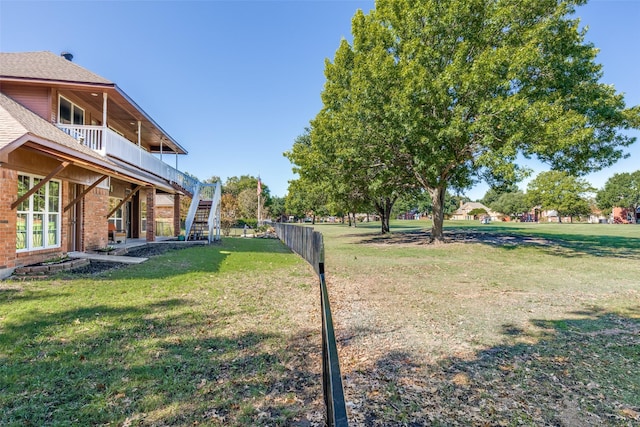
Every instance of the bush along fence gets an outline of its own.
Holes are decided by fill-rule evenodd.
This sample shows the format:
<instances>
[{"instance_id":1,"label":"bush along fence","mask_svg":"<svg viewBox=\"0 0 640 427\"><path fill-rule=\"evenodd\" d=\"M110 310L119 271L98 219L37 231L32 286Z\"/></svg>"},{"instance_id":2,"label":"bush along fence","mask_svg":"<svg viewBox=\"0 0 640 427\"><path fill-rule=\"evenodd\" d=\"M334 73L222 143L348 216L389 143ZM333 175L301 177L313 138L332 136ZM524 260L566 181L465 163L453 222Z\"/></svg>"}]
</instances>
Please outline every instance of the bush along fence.
<instances>
[{"instance_id":1,"label":"bush along fence","mask_svg":"<svg viewBox=\"0 0 640 427\"><path fill-rule=\"evenodd\" d=\"M326 411L327 427L348 427L343 388L336 343L328 295L325 279L323 235L312 228L288 224L274 223L276 234L282 242L312 265L320 280L322 321L323 389Z\"/></svg>"}]
</instances>

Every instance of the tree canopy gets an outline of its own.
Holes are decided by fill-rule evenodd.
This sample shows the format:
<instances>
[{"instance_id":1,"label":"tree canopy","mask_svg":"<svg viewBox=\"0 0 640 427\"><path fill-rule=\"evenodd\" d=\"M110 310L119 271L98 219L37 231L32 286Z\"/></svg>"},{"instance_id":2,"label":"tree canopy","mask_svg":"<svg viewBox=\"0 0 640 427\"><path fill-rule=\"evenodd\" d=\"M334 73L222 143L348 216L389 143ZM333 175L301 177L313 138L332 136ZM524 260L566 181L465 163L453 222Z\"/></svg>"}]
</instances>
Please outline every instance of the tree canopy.
<instances>
[{"instance_id":1,"label":"tree canopy","mask_svg":"<svg viewBox=\"0 0 640 427\"><path fill-rule=\"evenodd\" d=\"M530 206L540 205L544 210L556 210L560 219L565 216L588 215L591 209L587 195L594 190L590 184L583 179L575 177L565 172L552 170L538 174L528 185L526 199Z\"/></svg>"},{"instance_id":2,"label":"tree canopy","mask_svg":"<svg viewBox=\"0 0 640 427\"><path fill-rule=\"evenodd\" d=\"M494 186L509 185L525 177L529 172L516 163L518 156L535 157L556 169L579 175L611 165L625 155L624 148L635 140L620 131L640 125L640 107L626 108L622 95L616 93L613 87L599 82L602 75L601 66L595 62L596 48L584 40L586 30L580 30L572 12L584 0L422 0L377 0L375 9L368 14L358 11L352 21L353 45L342 40L333 61L326 61L325 73L327 80L322 94L323 108L312 122L311 145L319 170L328 170L337 193L350 196L352 200L384 201L391 203L405 191L422 188L431 195L433 210L432 240L443 240L444 199L447 189L463 190L482 179ZM294 161L304 173L305 165Z\"/></svg>"},{"instance_id":3,"label":"tree canopy","mask_svg":"<svg viewBox=\"0 0 640 427\"><path fill-rule=\"evenodd\" d=\"M611 177L605 184L604 188L599 191L596 196L597 205L601 209L610 210L615 207L631 208L636 212L640 206L640 170L630 173L618 173Z\"/></svg>"},{"instance_id":4,"label":"tree canopy","mask_svg":"<svg viewBox=\"0 0 640 427\"><path fill-rule=\"evenodd\" d=\"M512 218L515 218L529 211L532 206L528 202L526 196L523 192L518 190L514 192L507 192L503 193L488 206L495 211L502 213Z\"/></svg>"}]
</instances>

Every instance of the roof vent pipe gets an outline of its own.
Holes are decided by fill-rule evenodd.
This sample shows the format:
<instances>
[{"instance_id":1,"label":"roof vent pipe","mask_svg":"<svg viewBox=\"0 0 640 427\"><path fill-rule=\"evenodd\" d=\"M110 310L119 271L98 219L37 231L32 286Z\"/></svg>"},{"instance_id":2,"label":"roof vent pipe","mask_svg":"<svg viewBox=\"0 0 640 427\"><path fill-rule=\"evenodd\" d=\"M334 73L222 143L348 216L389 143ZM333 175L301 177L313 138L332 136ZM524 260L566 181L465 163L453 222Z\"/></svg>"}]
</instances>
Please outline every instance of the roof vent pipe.
<instances>
[{"instance_id":1,"label":"roof vent pipe","mask_svg":"<svg viewBox=\"0 0 640 427\"><path fill-rule=\"evenodd\" d=\"M61 53L60 56L64 57L66 60L71 61L73 60L73 54L65 51Z\"/></svg>"}]
</instances>

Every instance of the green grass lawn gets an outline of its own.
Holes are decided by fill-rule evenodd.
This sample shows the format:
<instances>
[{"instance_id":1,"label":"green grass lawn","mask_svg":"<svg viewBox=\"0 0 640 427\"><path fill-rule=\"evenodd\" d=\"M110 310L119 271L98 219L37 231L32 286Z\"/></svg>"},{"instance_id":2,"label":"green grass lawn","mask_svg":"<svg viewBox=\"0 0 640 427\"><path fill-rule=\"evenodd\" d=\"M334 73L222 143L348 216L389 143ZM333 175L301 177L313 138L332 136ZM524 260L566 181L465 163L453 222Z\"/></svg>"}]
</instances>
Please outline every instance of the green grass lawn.
<instances>
[{"instance_id":1,"label":"green grass lawn","mask_svg":"<svg viewBox=\"0 0 640 427\"><path fill-rule=\"evenodd\" d=\"M445 230L452 243L427 245L429 221L394 221L391 235L380 236L378 223L357 225L315 225L324 234L327 277L351 426L458 425L596 425L633 426L640 420L640 226L625 225L446 222ZM61 277L44 281L0 283L0 425L149 425L322 426L319 294L315 275L306 263L275 240L225 238L222 244L185 249L154 257L143 264L106 272L98 277Z\"/></svg>"},{"instance_id":2,"label":"green grass lawn","mask_svg":"<svg viewBox=\"0 0 640 427\"><path fill-rule=\"evenodd\" d=\"M108 272L98 277L74 278L27 282L4 281L0 286L0 425L268 425L291 425L294 421L321 416L322 402L319 356L320 328L315 276L309 267L277 240L251 239L225 239L223 244L184 249L157 256L142 264Z\"/></svg>"}]
</instances>

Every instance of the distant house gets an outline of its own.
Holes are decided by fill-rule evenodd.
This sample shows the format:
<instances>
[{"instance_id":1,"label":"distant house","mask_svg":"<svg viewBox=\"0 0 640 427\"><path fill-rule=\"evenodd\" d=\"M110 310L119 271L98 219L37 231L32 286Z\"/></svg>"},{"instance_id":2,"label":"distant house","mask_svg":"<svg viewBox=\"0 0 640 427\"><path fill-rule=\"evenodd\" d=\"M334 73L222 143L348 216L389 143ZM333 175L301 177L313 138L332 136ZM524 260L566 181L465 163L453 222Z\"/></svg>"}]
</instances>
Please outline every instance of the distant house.
<instances>
[{"instance_id":1,"label":"distant house","mask_svg":"<svg viewBox=\"0 0 640 427\"><path fill-rule=\"evenodd\" d=\"M634 208L613 207L611 215L611 222L618 224L633 224L640 223L640 207L638 207L634 213Z\"/></svg>"},{"instance_id":2,"label":"distant house","mask_svg":"<svg viewBox=\"0 0 640 427\"><path fill-rule=\"evenodd\" d=\"M602 210L601 210L594 206L592 206L590 215L589 216L587 220L588 223L606 223L608 222L608 218L603 214Z\"/></svg>"},{"instance_id":3,"label":"distant house","mask_svg":"<svg viewBox=\"0 0 640 427\"><path fill-rule=\"evenodd\" d=\"M72 55L60 56L50 52L28 52L24 53L0 53L0 212L0 277L8 276L16 267L37 263L73 251L86 251L107 246L112 238L111 229L126 237L155 241L158 210L155 205L157 195L169 195L174 212L179 212L180 198L185 195L199 201L203 184L164 162L162 156L175 155L183 155L188 152L169 135L116 84L72 62ZM179 216L175 215L170 219L174 236L180 232Z\"/></svg>"},{"instance_id":4,"label":"distant house","mask_svg":"<svg viewBox=\"0 0 640 427\"><path fill-rule=\"evenodd\" d=\"M481 215L471 215L470 213L475 210L482 209L486 211L486 215L493 221L499 221L503 215L500 213L494 211L479 202L461 202L461 206L451 215L451 220L479 220Z\"/></svg>"}]
</instances>

